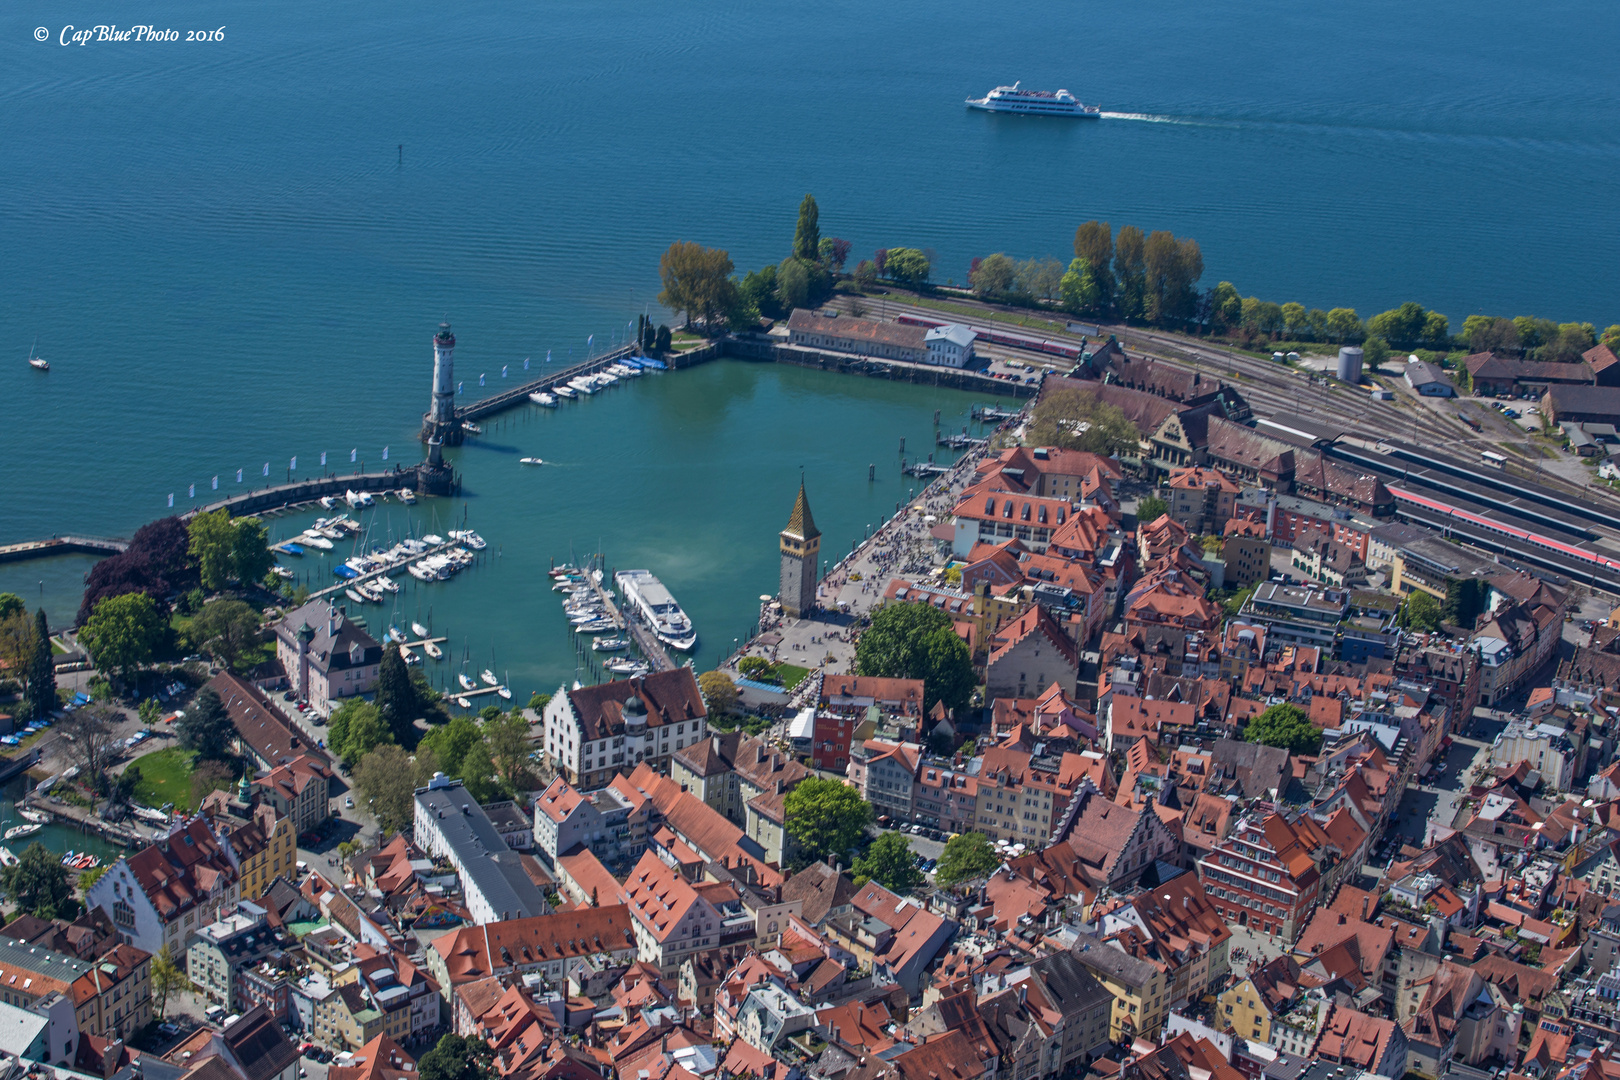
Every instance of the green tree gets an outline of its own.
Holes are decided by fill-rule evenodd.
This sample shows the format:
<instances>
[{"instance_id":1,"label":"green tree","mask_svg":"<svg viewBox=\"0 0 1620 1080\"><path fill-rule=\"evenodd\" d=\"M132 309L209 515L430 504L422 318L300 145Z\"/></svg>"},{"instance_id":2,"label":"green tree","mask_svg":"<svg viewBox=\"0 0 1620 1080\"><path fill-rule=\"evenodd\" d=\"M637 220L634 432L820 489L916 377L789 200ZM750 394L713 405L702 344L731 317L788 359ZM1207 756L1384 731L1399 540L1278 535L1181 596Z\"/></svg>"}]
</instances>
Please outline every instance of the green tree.
<instances>
[{"instance_id":1,"label":"green tree","mask_svg":"<svg viewBox=\"0 0 1620 1080\"><path fill-rule=\"evenodd\" d=\"M1567 323L1559 325L1556 332L1541 349L1541 359L1548 362L1575 363L1580 361L1584 353L1596 345L1597 339L1594 326L1590 323Z\"/></svg>"},{"instance_id":2,"label":"green tree","mask_svg":"<svg viewBox=\"0 0 1620 1080\"><path fill-rule=\"evenodd\" d=\"M1145 309L1146 283L1145 237L1137 226L1126 225L1119 230L1114 242L1114 271L1116 282L1116 307L1120 315L1128 319L1141 317Z\"/></svg>"},{"instance_id":3,"label":"green tree","mask_svg":"<svg viewBox=\"0 0 1620 1080\"><path fill-rule=\"evenodd\" d=\"M502 787L498 779L487 739L481 739L467 751L463 759L458 774L468 792L480 803L491 801L509 794Z\"/></svg>"},{"instance_id":4,"label":"green tree","mask_svg":"<svg viewBox=\"0 0 1620 1080\"><path fill-rule=\"evenodd\" d=\"M1332 309L1326 314L1326 331L1331 340L1342 343L1358 340L1364 333L1359 317L1354 309L1341 307Z\"/></svg>"},{"instance_id":5,"label":"green tree","mask_svg":"<svg viewBox=\"0 0 1620 1080\"><path fill-rule=\"evenodd\" d=\"M731 276L734 267L728 253L721 249L708 249L694 243L679 241L671 244L660 260L660 275L663 286L657 301L672 310L683 312L689 326L696 316L708 326L718 314L732 307L731 294L738 288Z\"/></svg>"},{"instance_id":6,"label":"green tree","mask_svg":"<svg viewBox=\"0 0 1620 1080\"><path fill-rule=\"evenodd\" d=\"M940 885L948 887L959 882L987 876L995 870L1002 861L985 835L978 832L970 832L953 837L947 842L936 867L935 880Z\"/></svg>"},{"instance_id":7,"label":"green tree","mask_svg":"<svg viewBox=\"0 0 1620 1080\"><path fill-rule=\"evenodd\" d=\"M228 510L222 509L198 514L192 518L187 527L189 539L188 550L191 561L197 570L204 588L211 591L223 589L232 573L236 532Z\"/></svg>"},{"instance_id":8,"label":"green tree","mask_svg":"<svg viewBox=\"0 0 1620 1080\"><path fill-rule=\"evenodd\" d=\"M154 1001L154 1012L157 1019L161 1021L165 1014L167 1002L172 995L191 990L192 984L181 964L176 961L171 944L165 943L160 952L152 958L150 973L150 993Z\"/></svg>"},{"instance_id":9,"label":"green tree","mask_svg":"<svg viewBox=\"0 0 1620 1080\"><path fill-rule=\"evenodd\" d=\"M367 801L366 805L377 821L384 837L409 828L414 818L414 791L431 780L433 762L430 755L419 752L414 762L402 748L392 744L383 744L360 760L353 773L355 787Z\"/></svg>"},{"instance_id":10,"label":"green tree","mask_svg":"<svg viewBox=\"0 0 1620 1080\"><path fill-rule=\"evenodd\" d=\"M793 309L810 307L812 297L812 280L808 265L802 260L791 257L785 260L775 269L776 297L779 308L789 314Z\"/></svg>"},{"instance_id":11,"label":"green tree","mask_svg":"<svg viewBox=\"0 0 1620 1080\"><path fill-rule=\"evenodd\" d=\"M1291 337L1296 336L1308 331L1307 312L1303 305L1297 302L1288 302L1281 305L1281 313L1284 324L1284 332Z\"/></svg>"},{"instance_id":12,"label":"green tree","mask_svg":"<svg viewBox=\"0 0 1620 1080\"><path fill-rule=\"evenodd\" d=\"M54 664L45 613L42 607L35 614L33 649L28 666L28 703L34 719L44 719L57 704Z\"/></svg>"},{"instance_id":13,"label":"green tree","mask_svg":"<svg viewBox=\"0 0 1620 1080\"><path fill-rule=\"evenodd\" d=\"M819 261L820 251L819 216L818 206L812 194L806 194L801 202L795 233L792 253L795 258L808 262Z\"/></svg>"},{"instance_id":14,"label":"green tree","mask_svg":"<svg viewBox=\"0 0 1620 1080\"><path fill-rule=\"evenodd\" d=\"M1381 337L1386 341L1410 348L1416 346L1422 339L1428 313L1420 305L1409 301L1396 308L1368 318L1366 331L1369 336Z\"/></svg>"},{"instance_id":15,"label":"green tree","mask_svg":"<svg viewBox=\"0 0 1620 1080\"><path fill-rule=\"evenodd\" d=\"M1438 312L1432 311L1427 315L1422 332L1423 340L1432 346L1438 348L1444 348L1449 344L1450 338L1448 317Z\"/></svg>"},{"instance_id":16,"label":"green tree","mask_svg":"<svg viewBox=\"0 0 1620 1080\"><path fill-rule=\"evenodd\" d=\"M1195 284L1204 271L1200 248L1195 240L1177 238L1167 231L1154 231L1143 243L1144 313L1151 322L1162 324L1186 321L1192 317L1196 302Z\"/></svg>"},{"instance_id":17,"label":"green tree","mask_svg":"<svg viewBox=\"0 0 1620 1080\"><path fill-rule=\"evenodd\" d=\"M508 788L515 791L525 786L523 782L528 775L528 765L532 748L530 724L519 712L502 714L484 725L484 737L490 759Z\"/></svg>"},{"instance_id":18,"label":"green tree","mask_svg":"<svg viewBox=\"0 0 1620 1080\"><path fill-rule=\"evenodd\" d=\"M1287 749L1294 754L1310 754L1319 749L1323 736L1323 731L1311 723L1307 713L1295 705L1284 702L1270 707L1249 721L1244 731L1244 741Z\"/></svg>"},{"instance_id":19,"label":"green tree","mask_svg":"<svg viewBox=\"0 0 1620 1080\"><path fill-rule=\"evenodd\" d=\"M374 704L393 735L394 741L407 747L416 741L414 722L422 716L422 705L410 672L396 646L385 646L379 668Z\"/></svg>"},{"instance_id":20,"label":"green tree","mask_svg":"<svg viewBox=\"0 0 1620 1080\"><path fill-rule=\"evenodd\" d=\"M422 1080L497 1080L498 1072L494 1066L494 1051L486 1041L471 1037L465 1038L455 1034L446 1034L418 1061L417 1072Z\"/></svg>"},{"instance_id":21,"label":"green tree","mask_svg":"<svg viewBox=\"0 0 1620 1080\"><path fill-rule=\"evenodd\" d=\"M269 549L268 530L257 518L241 518L235 520L232 541L232 568L234 576L245 587L264 580L274 562L274 556Z\"/></svg>"},{"instance_id":22,"label":"green tree","mask_svg":"<svg viewBox=\"0 0 1620 1080\"><path fill-rule=\"evenodd\" d=\"M1420 590L1414 590L1402 605L1398 613L1398 624L1404 629L1426 632L1433 632L1438 630L1441 624L1443 612L1439 601L1429 594Z\"/></svg>"},{"instance_id":23,"label":"green tree","mask_svg":"<svg viewBox=\"0 0 1620 1080\"><path fill-rule=\"evenodd\" d=\"M1096 293L1095 308L1100 311L1107 310L1111 302L1114 291L1114 279L1110 268L1114 254L1113 233L1109 223L1092 220L1077 226L1074 243L1074 254L1090 268Z\"/></svg>"},{"instance_id":24,"label":"green tree","mask_svg":"<svg viewBox=\"0 0 1620 1080\"><path fill-rule=\"evenodd\" d=\"M1611 324L1601 333L1600 343L1612 350L1620 349L1620 324Z\"/></svg>"},{"instance_id":25,"label":"green tree","mask_svg":"<svg viewBox=\"0 0 1620 1080\"><path fill-rule=\"evenodd\" d=\"M26 612L25 602L18 595L8 592L0 593L0 621Z\"/></svg>"},{"instance_id":26,"label":"green tree","mask_svg":"<svg viewBox=\"0 0 1620 1080\"><path fill-rule=\"evenodd\" d=\"M762 316L774 319L784 317L788 312L783 311L778 298L777 266L767 265L758 270L749 272L743 279L738 288L740 295L751 304Z\"/></svg>"},{"instance_id":27,"label":"green tree","mask_svg":"<svg viewBox=\"0 0 1620 1080\"><path fill-rule=\"evenodd\" d=\"M912 248L890 248L887 253L885 268L888 276L893 280L908 288L921 289L927 282L931 272L930 260L922 251Z\"/></svg>"},{"instance_id":28,"label":"green tree","mask_svg":"<svg viewBox=\"0 0 1620 1080\"><path fill-rule=\"evenodd\" d=\"M128 593L100 600L80 635L80 641L86 648L99 671L113 674L126 679L142 666L148 663L164 644L167 627L152 598L144 593Z\"/></svg>"},{"instance_id":29,"label":"green tree","mask_svg":"<svg viewBox=\"0 0 1620 1080\"><path fill-rule=\"evenodd\" d=\"M976 261L976 265L970 269L969 283L975 294L983 298L1001 298L1013 289L1018 267L1012 259L1003 253L997 252Z\"/></svg>"},{"instance_id":30,"label":"green tree","mask_svg":"<svg viewBox=\"0 0 1620 1080\"><path fill-rule=\"evenodd\" d=\"M394 743L394 736L391 728L375 705L364 703L351 714L347 725L345 742L339 747L329 742L328 746L341 755L351 768L362 758L381 745Z\"/></svg>"},{"instance_id":31,"label":"green tree","mask_svg":"<svg viewBox=\"0 0 1620 1080\"><path fill-rule=\"evenodd\" d=\"M1376 335L1366 337L1362 344L1364 359L1367 369L1371 371L1377 371L1382 364L1388 360L1391 352L1389 345L1384 338Z\"/></svg>"},{"instance_id":32,"label":"green tree","mask_svg":"<svg viewBox=\"0 0 1620 1080\"><path fill-rule=\"evenodd\" d=\"M802 852L810 861L838 859L858 843L874 816L872 806L861 799L856 790L835 779L811 777L802 781L789 792L784 801L785 829L799 845Z\"/></svg>"},{"instance_id":33,"label":"green tree","mask_svg":"<svg viewBox=\"0 0 1620 1080\"><path fill-rule=\"evenodd\" d=\"M419 746L426 746L433 752L440 764L440 768L449 776L460 776L464 759L473 746L482 741L483 735L477 724L467 716L456 716L447 724L437 727L424 736Z\"/></svg>"},{"instance_id":34,"label":"green tree","mask_svg":"<svg viewBox=\"0 0 1620 1080\"><path fill-rule=\"evenodd\" d=\"M552 695L548 693L538 692L532 694L527 708L536 712L542 712L550 702Z\"/></svg>"},{"instance_id":35,"label":"green tree","mask_svg":"<svg viewBox=\"0 0 1620 1080\"><path fill-rule=\"evenodd\" d=\"M1327 313L1318 308L1312 308L1306 315L1306 322L1309 328L1310 340L1319 341L1325 340L1328 335L1328 320Z\"/></svg>"},{"instance_id":36,"label":"green tree","mask_svg":"<svg viewBox=\"0 0 1620 1080\"><path fill-rule=\"evenodd\" d=\"M1139 526L1151 523L1168 512L1168 505L1163 499L1157 496L1148 496L1139 500L1136 515Z\"/></svg>"},{"instance_id":37,"label":"green tree","mask_svg":"<svg viewBox=\"0 0 1620 1080\"><path fill-rule=\"evenodd\" d=\"M226 667L234 670L246 651L261 639L261 618L257 609L241 600L224 599L205 604L193 619L189 633L194 646L210 650Z\"/></svg>"},{"instance_id":38,"label":"green tree","mask_svg":"<svg viewBox=\"0 0 1620 1080\"><path fill-rule=\"evenodd\" d=\"M1516 351L1520 344L1518 327L1512 319L1481 315L1470 315L1465 318L1461 337L1473 353L1490 352L1506 353Z\"/></svg>"},{"instance_id":39,"label":"green tree","mask_svg":"<svg viewBox=\"0 0 1620 1080\"><path fill-rule=\"evenodd\" d=\"M1027 437L1030 445L1059 447L1093 452L1108 456L1138 450L1142 437L1135 424L1118 407L1102 401L1091 390L1063 389L1043 395L1032 413Z\"/></svg>"},{"instance_id":40,"label":"green tree","mask_svg":"<svg viewBox=\"0 0 1620 1080\"><path fill-rule=\"evenodd\" d=\"M1243 301L1238 291L1230 281L1221 281L1212 289L1210 301L1210 313L1213 326L1218 332L1225 332L1236 328L1241 324L1243 311Z\"/></svg>"},{"instance_id":41,"label":"green tree","mask_svg":"<svg viewBox=\"0 0 1620 1080\"><path fill-rule=\"evenodd\" d=\"M182 746L194 752L203 760L224 760L230 756L230 745L236 734L235 728L218 693L210 686L205 686L195 697L175 726Z\"/></svg>"},{"instance_id":42,"label":"green tree","mask_svg":"<svg viewBox=\"0 0 1620 1080\"><path fill-rule=\"evenodd\" d=\"M1077 256L1059 281L1059 300L1064 309L1076 314L1101 312L1105 306L1105 300L1098 276L1089 262Z\"/></svg>"},{"instance_id":43,"label":"green tree","mask_svg":"<svg viewBox=\"0 0 1620 1080\"><path fill-rule=\"evenodd\" d=\"M1049 256L1041 259L1032 258L1018 263L1012 291L1026 297L1050 301L1058 296L1064 271L1063 265Z\"/></svg>"},{"instance_id":44,"label":"green tree","mask_svg":"<svg viewBox=\"0 0 1620 1080\"><path fill-rule=\"evenodd\" d=\"M886 832L872 842L865 853L854 861L853 870L858 875L874 881L893 892L902 896L912 891L923 879L923 874L917 866L906 837L900 833Z\"/></svg>"},{"instance_id":45,"label":"green tree","mask_svg":"<svg viewBox=\"0 0 1620 1080\"><path fill-rule=\"evenodd\" d=\"M877 284L878 275L875 263L870 260L861 260L856 266L853 275L856 286L864 293L872 290Z\"/></svg>"},{"instance_id":46,"label":"green tree","mask_svg":"<svg viewBox=\"0 0 1620 1080\"><path fill-rule=\"evenodd\" d=\"M71 918L69 904L73 899L73 890L67 869L61 864L61 858L36 840L19 856L18 861L0 872L0 879L9 897L20 910L48 920L60 914Z\"/></svg>"},{"instance_id":47,"label":"green tree","mask_svg":"<svg viewBox=\"0 0 1620 1080\"><path fill-rule=\"evenodd\" d=\"M728 715L736 710L738 702L738 692L734 681L723 672L717 670L705 673L698 678L699 686L711 716L718 715Z\"/></svg>"},{"instance_id":48,"label":"green tree","mask_svg":"<svg viewBox=\"0 0 1620 1080\"><path fill-rule=\"evenodd\" d=\"M970 655L948 615L929 604L891 603L877 609L857 645L856 668L859 675L924 680L924 712L940 700L950 709L964 708L975 684Z\"/></svg>"}]
</instances>

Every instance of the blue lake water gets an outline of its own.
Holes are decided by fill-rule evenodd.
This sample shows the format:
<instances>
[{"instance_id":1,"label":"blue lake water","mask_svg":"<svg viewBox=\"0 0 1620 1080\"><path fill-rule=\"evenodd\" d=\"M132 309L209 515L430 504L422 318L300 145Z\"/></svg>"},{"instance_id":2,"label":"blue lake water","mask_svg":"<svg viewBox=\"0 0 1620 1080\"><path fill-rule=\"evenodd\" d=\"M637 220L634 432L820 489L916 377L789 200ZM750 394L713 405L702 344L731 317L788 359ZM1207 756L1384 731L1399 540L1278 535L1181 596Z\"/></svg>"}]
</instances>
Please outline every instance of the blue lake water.
<instances>
[{"instance_id":1,"label":"blue lake water","mask_svg":"<svg viewBox=\"0 0 1620 1080\"><path fill-rule=\"evenodd\" d=\"M675 238L728 247L742 270L785 255L803 192L819 197L822 233L851 239L857 256L898 244L932 249L939 279L962 280L973 255L1069 256L1074 225L1093 216L1197 237L1212 281L1230 278L1245 294L1374 312L1411 298L1460 320L1473 311L1617 322L1609 264L1620 235L1620 85L1600 58L1616 54L1620 23L1599 0L1411 4L1362 0L1327 7L1261 0L1236 8L1200 3L824 3L767 7L720 2L341 6L293 1L254 7L155 2L139 14L160 28L225 29L225 41L56 45L64 21L127 14L11 4L0 16L0 238L0 335L0 542L71 530L125 535L189 487L327 452L412 461L417 418L426 405L432 326L449 316L469 397L478 378L606 341L655 298L658 254ZM766 478L748 455L704 483L678 475L678 517L657 524L686 546L704 519L726 526L768 478L776 502L804 443L848 451L828 468L863 473L867 449L826 429L849 416L826 386L808 391L811 414L765 416L764 438L781 444ZM1095 123L991 116L963 109L962 99L1018 78L1035 87L1063 86L1117 114ZM784 399L769 386L753 401L741 386L761 373L745 367L723 377L739 408L679 419L717 427ZM586 468L625 439L613 405L571 450ZM568 527L583 509L563 502L546 511L563 522L532 542L548 554L598 527ZM918 396L885 404L923 430L935 405ZM479 485L480 499L518 498L517 475ZM653 477L654 460L624 463L612 482ZM21 363L34 339L55 368L41 376ZM633 506L620 507L624 534L646 531ZM5 574L38 592L41 575L22 568Z\"/></svg>"}]
</instances>

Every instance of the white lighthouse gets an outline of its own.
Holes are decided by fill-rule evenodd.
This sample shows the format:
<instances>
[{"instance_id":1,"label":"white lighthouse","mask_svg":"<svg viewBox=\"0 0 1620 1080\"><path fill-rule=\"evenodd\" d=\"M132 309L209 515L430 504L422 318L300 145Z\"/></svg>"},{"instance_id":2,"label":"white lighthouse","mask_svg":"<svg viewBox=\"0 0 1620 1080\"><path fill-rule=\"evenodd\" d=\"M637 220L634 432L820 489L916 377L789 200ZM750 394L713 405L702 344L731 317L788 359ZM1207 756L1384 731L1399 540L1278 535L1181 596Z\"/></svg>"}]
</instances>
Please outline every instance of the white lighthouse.
<instances>
[{"instance_id":1,"label":"white lighthouse","mask_svg":"<svg viewBox=\"0 0 1620 1080\"><path fill-rule=\"evenodd\" d=\"M455 414L455 382L453 366L453 352L456 340L447 322L441 324L433 340L434 358L432 397L429 410L424 418L423 439L432 443L435 439L442 445L456 445L461 442L460 431Z\"/></svg>"}]
</instances>

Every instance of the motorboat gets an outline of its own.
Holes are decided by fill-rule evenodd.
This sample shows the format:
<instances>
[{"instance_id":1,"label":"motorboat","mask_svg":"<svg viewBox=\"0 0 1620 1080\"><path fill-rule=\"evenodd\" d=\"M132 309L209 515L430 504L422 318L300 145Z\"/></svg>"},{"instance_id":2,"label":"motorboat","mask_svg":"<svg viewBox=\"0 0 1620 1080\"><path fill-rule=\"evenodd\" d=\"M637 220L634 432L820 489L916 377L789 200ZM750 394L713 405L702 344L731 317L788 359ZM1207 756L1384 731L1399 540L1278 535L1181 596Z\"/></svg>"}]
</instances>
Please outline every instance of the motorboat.
<instances>
[{"instance_id":1,"label":"motorboat","mask_svg":"<svg viewBox=\"0 0 1620 1080\"><path fill-rule=\"evenodd\" d=\"M431 641L424 641L422 647L424 652L431 658L435 660L439 660L443 658L443 651L437 644Z\"/></svg>"},{"instance_id":2,"label":"motorboat","mask_svg":"<svg viewBox=\"0 0 1620 1080\"><path fill-rule=\"evenodd\" d=\"M283 580L292 580L295 576L293 571L285 567L278 565L271 566L271 572Z\"/></svg>"},{"instance_id":3,"label":"motorboat","mask_svg":"<svg viewBox=\"0 0 1620 1080\"><path fill-rule=\"evenodd\" d=\"M558 384L552 388L551 392L559 398L571 400L577 398L578 394L574 388L566 384Z\"/></svg>"},{"instance_id":4,"label":"motorboat","mask_svg":"<svg viewBox=\"0 0 1620 1080\"><path fill-rule=\"evenodd\" d=\"M402 643L407 640L402 631L396 626L391 625L388 629L385 642Z\"/></svg>"},{"instance_id":5,"label":"motorboat","mask_svg":"<svg viewBox=\"0 0 1620 1080\"><path fill-rule=\"evenodd\" d=\"M30 823L17 826L7 829L3 836L5 840L9 841L33 835L43 830L43 823Z\"/></svg>"},{"instance_id":6,"label":"motorboat","mask_svg":"<svg viewBox=\"0 0 1620 1080\"><path fill-rule=\"evenodd\" d=\"M457 674L457 679L463 690L471 691L477 688L477 683L469 676L464 672Z\"/></svg>"},{"instance_id":7,"label":"motorboat","mask_svg":"<svg viewBox=\"0 0 1620 1080\"><path fill-rule=\"evenodd\" d=\"M597 620L575 625L575 632L585 634L600 634L617 629L611 621L604 619Z\"/></svg>"},{"instance_id":8,"label":"motorboat","mask_svg":"<svg viewBox=\"0 0 1620 1080\"><path fill-rule=\"evenodd\" d=\"M470 701L465 697L458 696L454 699L461 708L470 710L472 707Z\"/></svg>"},{"instance_id":9,"label":"motorboat","mask_svg":"<svg viewBox=\"0 0 1620 1080\"><path fill-rule=\"evenodd\" d=\"M416 653L406 645L402 644L398 646L402 659L407 666L420 666L422 663L422 657Z\"/></svg>"},{"instance_id":10,"label":"motorboat","mask_svg":"<svg viewBox=\"0 0 1620 1080\"><path fill-rule=\"evenodd\" d=\"M618 375L609 370L605 370L597 373L594 377L598 385L605 388L614 385L620 381Z\"/></svg>"},{"instance_id":11,"label":"motorboat","mask_svg":"<svg viewBox=\"0 0 1620 1080\"><path fill-rule=\"evenodd\" d=\"M599 652L612 652L621 651L627 648L630 642L621 637L599 637L592 640L592 650Z\"/></svg>"},{"instance_id":12,"label":"motorboat","mask_svg":"<svg viewBox=\"0 0 1620 1080\"><path fill-rule=\"evenodd\" d=\"M486 685L495 686L500 684L499 678L495 675L491 669L484 669L481 673L480 677Z\"/></svg>"},{"instance_id":13,"label":"motorboat","mask_svg":"<svg viewBox=\"0 0 1620 1080\"><path fill-rule=\"evenodd\" d=\"M474 550L484 550L487 546L487 542L475 532L465 530L450 533L451 538L459 541ZM533 459L537 464L539 459Z\"/></svg>"},{"instance_id":14,"label":"motorboat","mask_svg":"<svg viewBox=\"0 0 1620 1080\"><path fill-rule=\"evenodd\" d=\"M410 625L410 629L417 638L424 639L430 636L430 632L428 628L419 622L413 621Z\"/></svg>"},{"instance_id":15,"label":"motorboat","mask_svg":"<svg viewBox=\"0 0 1620 1080\"><path fill-rule=\"evenodd\" d=\"M543 407L551 408L555 408L559 405L557 399L554 395L543 391L530 393L528 397L534 403Z\"/></svg>"},{"instance_id":16,"label":"motorboat","mask_svg":"<svg viewBox=\"0 0 1620 1080\"><path fill-rule=\"evenodd\" d=\"M297 557L302 557L304 553L303 549L299 544L291 542L285 542L277 546L277 549L283 553Z\"/></svg>"},{"instance_id":17,"label":"motorboat","mask_svg":"<svg viewBox=\"0 0 1620 1080\"><path fill-rule=\"evenodd\" d=\"M344 501L352 508L368 507L374 505L374 499L368 492L356 492L352 490L345 490Z\"/></svg>"},{"instance_id":18,"label":"motorboat","mask_svg":"<svg viewBox=\"0 0 1620 1080\"><path fill-rule=\"evenodd\" d=\"M425 582L435 580L436 576L432 571L428 569L421 563L412 563L406 567L406 572L418 580Z\"/></svg>"},{"instance_id":19,"label":"motorboat","mask_svg":"<svg viewBox=\"0 0 1620 1080\"><path fill-rule=\"evenodd\" d=\"M444 538L436 534L425 534L422 538L423 542L432 547L442 546L446 542Z\"/></svg>"},{"instance_id":20,"label":"motorboat","mask_svg":"<svg viewBox=\"0 0 1620 1080\"><path fill-rule=\"evenodd\" d=\"M357 534L363 531L362 525L351 519L345 514L332 519L326 524L331 528L338 530L340 536L344 532Z\"/></svg>"},{"instance_id":21,"label":"motorboat","mask_svg":"<svg viewBox=\"0 0 1620 1080\"><path fill-rule=\"evenodd\" d=\"M374 584L379 588L390 593L398 593L401 588L397 581L388 576L384 575L375 579Z\"/></svg>"},{"instance_id":22,"label":"motorboat","mask_svg":"<svg viewBox=\"0 0 1620 1080\"><path fill-rule=\"evenodd\" d=\"M465 432L472 434L482 434L482 430L481 426L471 421L462 421L462 427Z\"/></svg>"},{"instance_id":23,"label":"motorboat","mask_svg":"<svg viewBox=\"0 0 1620 1080\"><path fill-rule=\"evenodd\" d=\"M619 658L605 663L606 669L614 674L627 675L643 675L650 671L650 666L644 662L628 658Z\"/></svg>"},{"instance_id":24,"label":"motorboat","mask_svg":"<svg viewBox=\"0 0 1620 1080\"><path fill-rule=\"evenodd\" d=\"M417 501L416 493L411 488L400 488L397 493L397 497L402 504L409 505L414 505Z\"/></svg>"},{"instance_id":25,"label":"motorboat","mask_svg":"<svg viewBox=\"0 0 1620 1080\"><path fill-rule=\"evenodd\" d=\"M335 508L336 504L336 499L332 496L323 496L318 500L320 505L325 509L330 510Z\"/></svg>"},{"instance_id":26,"label":"motorboat","mask_svg":"<svg viewBox=\"0 0 1620 1080\"><path fill-rule=\"evenodd\" d=\"M610 629L616 629L613 623L606 616L604 612L598 610L582 612L576 615L569 615L569 622L577 627L582 626L599 624Z\"/></svg>"},{"instance_id":27,"label":"motorboat","mask_svg":"<svg viewBox=\"0 0 1620 1080\"><path fill-rule=\"evenodd\" d=\"M47 824L52 820L50 815L43 812L17 807L18 814L27 821L42 825Z\"/></svg>"},{"instance_id":28,"label":"motorboat","mask_svg":"<svg viewBox=\"0 0 1620 1080\"><path fill-rule=\"evenodd\" d=\"M569 381L569 385L584 395L594 395L599 389L594 380L587 376L581 376Z\"/></svg>"},{"instance_id":29,"label":"motorboat","mask_svg":"<svg viewBox=\"0 0 1620 1080\"><path fill-rule=\"evenodd\" d=\"M347 597L352 601L358 604L363 604L368 602L368 598L354 588L351 587L344 590Z\"/></svg>"},{"instance_id":30,"label":"motorboat","mask_svg":"<svg viewBox=\"0 0 1620 1080\"><path fill-rule=\"evenodd\" d=\"M303 543L321 550L333 550L332 541L311 529L302 534Z\"/></svg>"},{"instance_id":31,"label":"motorboat","mask_svg":"<svg viewBox=\"0 0 1620 1080\"><path fill-rule=\"evenodd\" d=\"M567 576L576 573L578 568L566 563L553 567L548 571L548 575L555 579Z\"/></svg>"},{"instance_id":32,"label":"motorboat","mask_svg":"<svg viewBox=\"0 0 1620 1080\"><path fill-rule=\"evenodd\" d=\"M542 458L535 457L521 457L520 464L537 466L545 464Z\"/></svg>"},{"instance_id":33,"label":"motorboat","mask_svg":"<svg viewBox=\"0 0 1620 1080\"><path fill-rule=\"evenodd\" d=\"M423 541L412 538L408 538L400 542L399 547L409 556L415 556L420 555L426 552L428 546Z\"/></svg>"},{"instance_id":34,"label":"motorboat","mask_svg":"<svg viewBox=\"0 0 1620 1080\"><path fill-rule=\"evenodd\" d=\"M335 576L347 580L352 580L360 577L360 572L347 563L341 563L333 567L333 572Z\"/></svg>"}]
</instances>

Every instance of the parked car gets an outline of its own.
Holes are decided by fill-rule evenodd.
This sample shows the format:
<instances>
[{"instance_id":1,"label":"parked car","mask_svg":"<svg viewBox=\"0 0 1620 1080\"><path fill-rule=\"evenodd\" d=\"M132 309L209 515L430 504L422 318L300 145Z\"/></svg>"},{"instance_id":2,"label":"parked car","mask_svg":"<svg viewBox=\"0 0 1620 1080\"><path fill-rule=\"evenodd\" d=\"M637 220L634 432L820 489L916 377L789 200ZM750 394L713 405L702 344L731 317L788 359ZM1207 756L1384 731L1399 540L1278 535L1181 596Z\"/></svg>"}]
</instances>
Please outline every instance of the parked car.
<instances>
[{"instance_id":1,"label":"parked car","mask_svg":"<svg viewBox=\"0 0 1620 1080\"><path fill-rule=\"evenodd\" d=\"M354 800L352 796L345 796L345 808L352 809L355 805Z\"/></svg>"}]
</instances>

